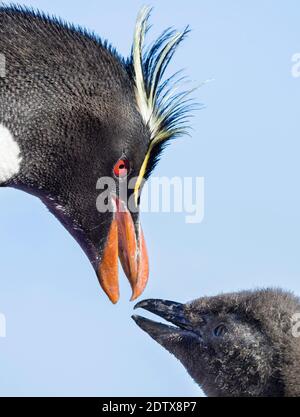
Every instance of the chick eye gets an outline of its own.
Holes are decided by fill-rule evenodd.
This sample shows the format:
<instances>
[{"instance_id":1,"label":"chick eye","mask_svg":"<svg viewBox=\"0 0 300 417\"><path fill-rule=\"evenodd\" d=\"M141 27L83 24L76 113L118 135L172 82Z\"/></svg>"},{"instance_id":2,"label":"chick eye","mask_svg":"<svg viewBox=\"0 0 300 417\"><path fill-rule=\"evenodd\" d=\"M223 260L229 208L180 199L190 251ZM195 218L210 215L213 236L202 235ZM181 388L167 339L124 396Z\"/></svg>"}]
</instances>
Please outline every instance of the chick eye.
<instances>
[{"instance_id":1,"label":"chick eye","mask_svg":"<svg viewBox=\"0 0 300 417\"><path fill-rule=\"evenodd\" d=\"M219 324L214 330L214 335L217 337L222 337L227 331L227 329L225 325L223 324Z\"/></svg>"},{"instance_id":2,"label":"chick eye","mask_svg":"<svg viewBox=\"0 0 300 417\"><path fill-rule=\"evenodd\" d=\"M123 159L119 159L118 161L115 165L113 169L113 172L116 177L121 178L125 178L128 174L130 169L130 165L128 160L125 158L121 158Z\"/></svg>"}]
</instances>

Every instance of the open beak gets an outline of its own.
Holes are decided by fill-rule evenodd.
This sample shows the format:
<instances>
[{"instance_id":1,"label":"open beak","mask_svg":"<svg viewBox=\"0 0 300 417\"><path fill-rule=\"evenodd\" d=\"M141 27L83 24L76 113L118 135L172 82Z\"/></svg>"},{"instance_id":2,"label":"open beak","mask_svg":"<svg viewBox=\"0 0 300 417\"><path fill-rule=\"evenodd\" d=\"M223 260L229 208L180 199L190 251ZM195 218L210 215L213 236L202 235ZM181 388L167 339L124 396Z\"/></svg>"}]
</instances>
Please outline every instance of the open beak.
<instances>
[{"instance_id":1,"label":"open beak","mask_svg":"<svg viewBox=\"0 0 300 417\"><path fill-rule=\"evenodd\" d=\"M150 299L139 302L135 305L134 309L141 308L150 312L158 316L171 323L177 327L183 329L190 330L191 326L189 322L185 316L184 306L185 305L177 302L157 299ZM138 316L133 316L134 320L142 327L142 325L152 321Z\"/></svg>"},{"instance_id":2,"label":"open beak","mask_svg":"<svg viewBox=\"0 0 300 417\"><path fill-rule=\"evenodd\" d=\"M140 224L134 224L131 214L125 204L125 203L116 197L112 197L115 210L100 264L98 268L98 275L99 281L103 289L109 298L114 304L118 302L119 298L118 265L118 257L125 273L130 283L132 290L132 295L131 300L134 300L141 295L148 281L149 267L147 251L144 236Z\"/></svg>"},{"instance_id":3,"label":"open beak","mask_svg":"<svg viewBox=\"0 0 300 417\"><path fill-rule=\"evenodd\" d=\"M173 325L171 325L158 322L136 315L131 316L138 326L152 337L156 341L172 353L174 353L174 347L175 341L187 339L191 340L200 338L200 336L194 333L192 324L190 322L186 314L185 305L177 302L157 299L150 299L139 302L134 308L141 308L150 312L162 318Z\"/></svg>"}]
</instances>

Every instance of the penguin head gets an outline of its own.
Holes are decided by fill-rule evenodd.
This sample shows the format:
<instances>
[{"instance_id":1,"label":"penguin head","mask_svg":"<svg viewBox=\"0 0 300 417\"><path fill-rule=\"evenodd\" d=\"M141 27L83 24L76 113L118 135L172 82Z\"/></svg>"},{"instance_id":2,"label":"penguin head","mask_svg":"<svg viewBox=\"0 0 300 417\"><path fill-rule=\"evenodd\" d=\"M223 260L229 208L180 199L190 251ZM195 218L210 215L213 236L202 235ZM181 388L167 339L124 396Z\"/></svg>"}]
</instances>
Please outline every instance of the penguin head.
<instances>
[{"instance_id":1,"label":"penguin head","mask_svg":"<svg viewBox=\"0 0 300 417\"><path fill-rule=\"evenodd\" d=\"M118 257L132 287L132 299L137 298L145 288L149 271L147 251L139 219L140 196L144 182L150 175L156 164L163 148L169 140L185 132L186 123L189 113L188 91L174 92L174 77L163 80L165 70L177 47L187 34L187 29L182 32L167 30L145 51L144 44L150 12L150 8L142 8L137 20L131 56L124 60L112 47L85 31L22 8L4 8L0 9L0 17L3 29L0 46L8 48L7 77L0 80L5 123L20 148L20 171L5 184L21 189L39 197L75 238L87 254L96 272L103 289L113 303L119 300ZM4 39L13 36L15 40L13 45Z\"/></svg>"},{"instance_id":2,"label":"penguin head","mask_svg":"<svg viewBox=\"0 0 300 417\"><path fill-rule=\"evenodd\" d=\"M143 123L138 111L132 104L130 93L125 90L121 93L130 97L111 104L114 110L113 115L102 106L100 99L92 115L89 108L82 107L67 116L63 113L60 122L56 122L57 139L53 143L54 134L47 132L52 143L49 152L45 151L45 146L41 144L42 153L38 156L28 151L22 161L22 174L24 181L18 177L18 188L23 182L27 192L30 183L30 192L39 196L50 210L55 215L78 242L89 257L103 289L113 303L117 303L119 296L118 271L118 257L133 290L132 298L135 299L145 287L148 276L148 258L142 230L140 224L139 207L134 198L134 185L146 152L149 139L149 130ZM30 163L34 162L34 170Z\"/></svg>"},{"instance_id":3,"label":"penguin head","mask_svg":"<svg viewBox=\"0 0 300 417\"><path fill-rule=\"evenodd\" d=\"M226 294L214 297L204 297L190 303L182 304L170 301L158 300L146 300L137 304L136 308L142 308L155 314L172 323L174 326L160 323L138 316L133 317L137 324L155 340L182 362L188 372L208 396L282 396L286 390L285 367L291 357L294 364L299 360L299 350L295 348L297 341L292 335L292 317L299 307L299 301L289 293L272 290L261 290L261 291Z\"/></svg>"}]
</instances>

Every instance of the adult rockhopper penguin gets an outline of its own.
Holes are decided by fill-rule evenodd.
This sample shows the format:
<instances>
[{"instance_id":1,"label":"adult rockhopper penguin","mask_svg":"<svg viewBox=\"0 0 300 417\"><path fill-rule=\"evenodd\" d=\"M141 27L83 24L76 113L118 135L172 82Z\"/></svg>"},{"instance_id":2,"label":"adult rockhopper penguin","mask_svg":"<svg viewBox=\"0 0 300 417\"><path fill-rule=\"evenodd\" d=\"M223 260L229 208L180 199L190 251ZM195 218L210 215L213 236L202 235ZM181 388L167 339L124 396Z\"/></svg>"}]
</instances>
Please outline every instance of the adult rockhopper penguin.
<instances>
[{"instance_id":1,"label":"adult rockhopper penguin","mask_svg":"<svg viewBox=\"0 0 300 417\"><path fill-rule=\"evenodd\" d=\"M137 316L133 317L137 324L155 340L182 362L188 372L208 396L300 396L300 299L289 293L281 290L265 289L267 290L248 291L201 298L186 304L162 300L146 300L137 304L135 308L142 308L163 318L175 326L171 326Z\"/></svg>"},{"instance_id":2,"label":"adult rockhopper penguin","mask_svg":"<svg viewBox=\"0 0 300 417\"><path fill-rule=\"evenodd\" d=\"M1 62L5 62L5 69L1 67L0 88L0 185L18 188L39 197L75 238L87 254L97 274L102 287L113 303L117 302L119 297L118 274L118 256L132 287L132 299L138 297L145 287L148 277L148 261L146 247L139 221L139 198L144 179L148 178L158 159L160 152L168 140L184 132L189 109L188 92L179 89L179 93L174 93L175 76L163 81L164 71L177 47L186 35L188 30L181 33L167 29L145 52L144 40L148 25L150 8L142 8L137 20L131 55L125 60L107 43L87 31L25 8L0 6L0 46ZM95 204L100 191L96 188L99 178L114 178L114 187L109 188L107 203L110 209L103 213ZM125 182L131 204L120 197L119 189Z\"/></svg>"}]
</instances>

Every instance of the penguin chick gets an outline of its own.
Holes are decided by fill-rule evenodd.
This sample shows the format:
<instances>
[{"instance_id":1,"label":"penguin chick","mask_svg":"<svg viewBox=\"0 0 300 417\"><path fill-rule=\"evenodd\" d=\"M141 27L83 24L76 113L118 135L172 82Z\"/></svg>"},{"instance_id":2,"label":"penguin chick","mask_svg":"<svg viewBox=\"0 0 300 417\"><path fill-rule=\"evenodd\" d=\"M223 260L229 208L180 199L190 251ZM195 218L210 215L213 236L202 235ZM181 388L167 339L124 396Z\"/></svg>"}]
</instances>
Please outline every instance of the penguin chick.
<instances>
[{"instance_id":1,"label":"penguin chick","mask_svg":"<svg viewBox=\"0 0 300 417\"><path fill-rule=\"evenodd\" d=\"M189 374L208 396L268 396L275 397L300 395L300 306L299 299L290 293L277 289L260 290L225 294L212 297L204 297L185 304L162 300L146 300L137 304L135 308L142 308L163 318L176 327L160 323L138 316L132 316L138 326L177 358L184 366Z\"/></svg>"}]
</instances>

